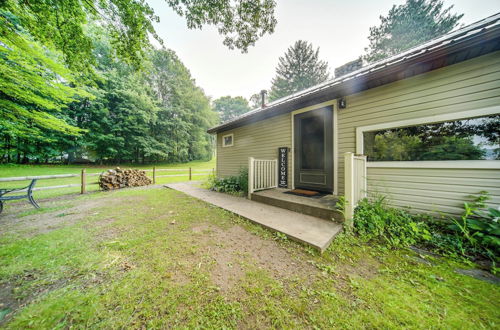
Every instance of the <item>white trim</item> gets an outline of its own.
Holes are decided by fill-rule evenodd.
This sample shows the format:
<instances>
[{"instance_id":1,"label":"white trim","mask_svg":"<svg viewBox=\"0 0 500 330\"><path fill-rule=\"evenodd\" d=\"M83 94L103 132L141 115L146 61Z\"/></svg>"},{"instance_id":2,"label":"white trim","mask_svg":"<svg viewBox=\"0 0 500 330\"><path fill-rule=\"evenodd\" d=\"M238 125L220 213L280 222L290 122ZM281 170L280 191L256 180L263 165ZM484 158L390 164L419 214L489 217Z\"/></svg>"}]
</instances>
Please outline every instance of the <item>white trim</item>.
<instances>
[{"instance_id":1,"label":"white trim","mask_svg":"<svg viewBox=\"0 0 500 330\"><path fill-rule=\"evenodd\" d=\"M337 101L336 99L334 104L332 104L333 112L333 150L333 159L334 157L333 164L333 172L334 170L333 176L334 184L333 189L333 193L334 195L338 195L338 144L338 119L337 121L338 116Z\"/></svg>"},{"instance_id":2,"label":"white trim","mask_svg":"<svg viewBox=\"0 0 500 330\"><path fill-rule=\"evenodd\" d=\"M440 161L391 161L371 162L367 162L367 167L374 168L428 168L451 169L500 169L500 160L444 160Z\"/></svg>"},{"instance_id":3,"label":"white trim","mask_svg":"<svg viewBox=\"0 0 500 330\"><path fill-rule=\"evenodd\" d=\"M293 111L291 113L291 156L291 188L295 190L294 169L294 148L295 150L294 141L294 116L298 114L323 108L328 106L332 106L333 116L332 115L333 125L333 153L333 190L332 194L337 196L338 192L338 135L337 108L336 104L338 99L334 99L324 102L320 103Z\"/></svg>"},{"instance_id":4,"label":"white trim","mask_svg":"<svg viewBox=\"0 0 500 330\"><path fill-rule=\"evenodd\" d=\"M418 118L358 127L356 129L356 153L360 154L364 154L363 145L363 133L373 131L394 128L412 126L422 124L426 124L465 119L492 115L500 113L500 105L490 107L453 113ZM500 161L496 160L444 160L440 161L391 161L367 162L367 167L374 168L421 168L474 169L500 169Z\"/></svg>"},{"instance_id":5,"label":"white trim","mask_svg":"<svg viewBox=\"0 0 500 330\"><path fill-rule=\"evenodd\" d=\"M230 147L234 146L234 133L230 133L230 134L223 135L222 138L222 147ZM228 137L231 136L231 144L227 144L226 146L225 142L225 137Z\"/></svg>"}]
</instances>

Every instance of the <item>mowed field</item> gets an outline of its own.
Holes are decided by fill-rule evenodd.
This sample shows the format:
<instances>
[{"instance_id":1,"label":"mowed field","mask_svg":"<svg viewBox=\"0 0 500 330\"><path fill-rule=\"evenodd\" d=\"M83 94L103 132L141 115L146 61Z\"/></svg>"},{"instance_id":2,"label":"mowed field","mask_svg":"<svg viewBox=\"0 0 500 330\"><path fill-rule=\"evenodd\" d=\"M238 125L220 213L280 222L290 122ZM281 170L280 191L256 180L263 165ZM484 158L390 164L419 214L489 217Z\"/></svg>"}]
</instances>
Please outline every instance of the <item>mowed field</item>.
<instances>
[{"instance_id":1,"label":"mowed field","mask_svg":"<svg viewBox=\"0 0 500 330\"><path fill-rule=\"evenodd\" d=\"M186 163L146 165L142 166L130 165L105 165L101 166L93 165L28 165L6 164L0 164L0 178L66 174L76 174L80 175L82 169L85 168L88 174L94 173L98 174L108 169L119 167L123 169L129 168L151 170L154 166L158 169L169 169L169 171L158 171L156 176L167 175L182 175L184 176L166 177L157 178L156 183L159 184L186 181L188 180L188 169L191 168L193 172L192 180L206 180L211 173L205 171L210 171L214 169L216 163L215 158L209 161L194 161ZM48 198L68 194L72 194L80 193L80 187L70 187L38 191L34 192L35 198ZM36 187L42 187L75 184L80 184L81 180L80 176L75 177L51 179L37 181ZM30 180L25 181L5 182L0 182L0 188L9 188L22 187L28 185ZM99 190L98 184L88 184L97 182L99 176L88 176L86 190L90 192ZM147 172L148 176L152 179L152 172Z\"/></svg>"}]
</instances>

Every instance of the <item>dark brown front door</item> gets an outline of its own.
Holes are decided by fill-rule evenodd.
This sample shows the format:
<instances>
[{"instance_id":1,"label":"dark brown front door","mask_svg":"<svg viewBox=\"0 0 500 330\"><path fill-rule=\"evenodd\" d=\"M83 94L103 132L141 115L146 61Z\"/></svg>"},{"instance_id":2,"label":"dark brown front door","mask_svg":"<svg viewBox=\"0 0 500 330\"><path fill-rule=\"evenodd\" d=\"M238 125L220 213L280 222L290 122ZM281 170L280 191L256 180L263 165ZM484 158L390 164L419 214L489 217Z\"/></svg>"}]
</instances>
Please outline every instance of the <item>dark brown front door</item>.
<instances>
[{"instance_id":1,"label":"dark brown front door","mask_svg":"<svg viewBox=\"0 0 500 330\"><path fill-rule=\"evenodd\" d=\"M332 107L327 107L321 109L310 111L300 114L294 116L294 176L295 188L302 188L329 192L333 192L333 116Z\"/></svg>"}]
</instances>

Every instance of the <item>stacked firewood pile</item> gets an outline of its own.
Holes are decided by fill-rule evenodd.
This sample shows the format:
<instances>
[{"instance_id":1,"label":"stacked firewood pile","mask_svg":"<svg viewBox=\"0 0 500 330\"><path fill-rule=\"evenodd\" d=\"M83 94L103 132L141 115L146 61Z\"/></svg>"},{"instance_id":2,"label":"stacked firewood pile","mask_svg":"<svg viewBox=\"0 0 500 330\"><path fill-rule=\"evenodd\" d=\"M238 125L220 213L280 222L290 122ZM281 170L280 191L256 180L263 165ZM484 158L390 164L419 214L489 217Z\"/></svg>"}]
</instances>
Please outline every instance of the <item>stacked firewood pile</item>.
<instances>
[{"instance_id":1,"label":"stacked firewood pile","mask_svg":"<svg viewBox=\"0 0 500 330\"><path fill-rule=\"evenodd\" d=\"M142 170L130 169L120 169L118 166L115 170L111 169L104 172L100 175L99 180L99 186L104 190L110 190L128 187L142 186L151 184L152 180L146 176L146 172Z\"/></svg>"}]
</instances>

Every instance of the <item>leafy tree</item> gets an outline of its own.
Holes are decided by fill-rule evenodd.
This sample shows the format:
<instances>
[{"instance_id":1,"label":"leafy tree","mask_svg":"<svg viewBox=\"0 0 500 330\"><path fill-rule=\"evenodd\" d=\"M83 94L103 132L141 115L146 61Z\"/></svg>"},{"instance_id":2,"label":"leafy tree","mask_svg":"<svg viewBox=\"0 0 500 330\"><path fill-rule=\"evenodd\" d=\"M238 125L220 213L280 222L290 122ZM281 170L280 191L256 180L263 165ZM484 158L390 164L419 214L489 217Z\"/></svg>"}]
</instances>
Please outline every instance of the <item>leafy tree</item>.
<instances>
[{"instance_id":1,"label":"leafy tree","mask_svg":"<svg viewBox=\"0 0 500 330\"><path fill-rule=\"evenodd\" d=\"M293 46L289 47L284 56L280 57L278 65L276 69L276 76L273 78L268 100L273 101L277 99L305 89L323 82L329 78L328 63L319 59L319 47L315 51L312 45L306 41L298 40Z\"/></svg>"},{"instance_id":2,"label":"leafy tree","mask_svg":"<svg viewBox=\"0 0 500 330\"><path fill-rule=\"evenodd\" d=\"M21 161L21 153L26 159L26 152L36 150L40 143L44 142L48 143L54 141L54 133L70 135L78 135L83 131L68 123L65 111L68 104L75 101L79 97L88 95L83 89L72 87L74 79L70 71L57 62L57 54L50 51L31 39L30 35L21 27L17 18L10 13L0 10L0 34L2 38L0 45L0 134L3 138L3 147L9 151L7 156L10 160L10 148L17 148L18 161Z\"/></svg>"},{"instance_id":3,"label":"leafy tree","mask_svg":"<svg viewBox=\"0 0 500 330\"><path fill-rule=\"evenodd\" d=\"M152 54L152 68L149 77L150 83L155 94L160 103L160 107L157 120L153 127L153 131L156 139L168 145L171 152L168 157L168 161L186 161L196 159L209 159L212 155L213 142L211 136L205 131L217 122L217 115L210 106L209 100L201 89L195 83L189 71L182 63L174 52L170 50L158 50Z\"/></svg>"},{"instance_id":4,"label":"leafy tree","mask_svg":"<svg viewBox=\"0 0 500 330\"><path fill-rule=\"evenodd\" d=\"M143 0L44 0L32 1L4 0L0 3L0 9L10 11L20 19L21 24L40 42L61 51L67 64L76 72L89 73L95 63L92 40L86 32L86 26L89 22L96 21L107 30L111 38L114 52L121 59L136 66L140 66L150 46L149 35L161 42L154 29L153 23L159 21L152 8ZM205 25L215 25L219 33L225 37L224 44L231 48L236 48L246 51L260 37L267 33L272 33L276 24L274 16L275 0L265 0L226 1L222 0L209 1L176 0L165 0L166 4L177 13L185 18L189 29L200 29Z\"/></svg>"},{"instance_id":5,"label":"leafy tree","mask_svg":"<svg viewBox=\"0 0 500 330\"><path fill-rule=\"evenodd\" d=\"M447 33L456 27L463 14L451 14L453 6L443 9L443 0L407 0L404 4L398 6L394 5L390 10L387 16L380 16L381 24L370 28L369 43L369 47L365 49L367 53L364 57L367 62L373 62L396 54L423 43L429 40Z\"/></svg>"},{"instance_id":6,"label":"leafy tree","mask_svg":"<svg viewBox=\"0 0 500 330\"><path fill-rule=\"evenodd\" d=\"M214 109L219 115L221 123L232 119L251 110L249 106L248 102L245 98L240 96L234 97L229 96L225 96L220 98L213 101Z\"/></svg>"},{"instance_id":7,"label":"leafy tree","mask_svg":"<svg viewBox=\"0 0 500 330\"><path fill-rule=\"evenodd\" d=\"M61 139L60 150L64 150L71 159L77 159L84 155L90 156L101 163L172 161L186 161L196 159L207 159L211 157L213 142L211 136L206 133L206 129L216 123L216 115L210 106L209 101L200 88L196 86L189 72L173 52L169 50L158 50L148 53L143 71L136 71L129 65L120 61L113 60L111 43L101 28L93 29L98 72L100 78L89 91L95 96L91 99L85 98L71 106L68 115L76 125L89 131L84 136L74 139Z\"/></svg>"},{"instance_id":8,"label":"leafy tree","mask_svg":"<svg viewBox=\"0 0 500 330\"><path fill-rule=\"evenodd\" d=\"M166 0L167 4L175 10L180 15L185 17L188 27L192 29L200 29L205 25L215 25L220 35L224 36L223 43L231 49L237 48L245 52L247 51L249 46L254 45L258 38L268 33L273 33L277 22L274 16L275 0L248 0L238 1L216 0Z\"/></svg>"}]
</instances>

